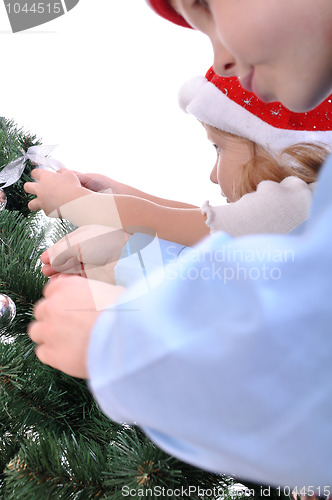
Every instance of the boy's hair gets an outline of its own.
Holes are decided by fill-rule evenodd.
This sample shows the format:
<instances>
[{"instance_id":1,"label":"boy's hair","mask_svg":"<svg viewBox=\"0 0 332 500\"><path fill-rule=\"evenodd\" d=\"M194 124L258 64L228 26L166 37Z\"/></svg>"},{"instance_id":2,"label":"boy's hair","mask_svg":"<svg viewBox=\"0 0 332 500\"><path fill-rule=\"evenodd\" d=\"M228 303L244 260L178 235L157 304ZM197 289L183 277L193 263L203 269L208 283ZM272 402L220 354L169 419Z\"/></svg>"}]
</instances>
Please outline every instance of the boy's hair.
<instances>
[{"instance_id":1,"label":"boy's hair","mask_svg":"<svg viewBox=\"0 0 332 500\"><path fill-rule=\"evenodd\" d=\"M256 191L258 184L264 180L271 180L276 182L280 182L285 178L289 176L294 176L298 177L308 184L316 181L319 170L330 152L329 147L324 144L312 143L301 143L292 145L286 148L280 153L278 158L274 157L262 147L248 139L231 134L212 127L216 133L237 138L246 143L252 152L252 159L242 166L240 177L237 183L237 187L234 186L234 201L238 200L245 194Z\"/></svg>"}]
</instances>

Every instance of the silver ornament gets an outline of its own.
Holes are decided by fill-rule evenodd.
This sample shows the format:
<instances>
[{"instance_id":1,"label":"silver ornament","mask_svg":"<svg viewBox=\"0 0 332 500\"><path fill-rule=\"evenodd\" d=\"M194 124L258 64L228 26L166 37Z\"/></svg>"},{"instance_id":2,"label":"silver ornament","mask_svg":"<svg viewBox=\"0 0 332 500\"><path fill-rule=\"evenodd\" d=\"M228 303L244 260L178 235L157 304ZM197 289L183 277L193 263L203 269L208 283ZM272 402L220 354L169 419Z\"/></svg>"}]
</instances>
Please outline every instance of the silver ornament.
<instances>
[{"instance_id":1,"label":"silver ornament","mask_svg":"<svg viewBox=\"0 0 332 500\"><path fill-rule=\"evenodd\" d=\"M6 206L7 202L7 198L5 192L0 187L0 211L2 211Z\"/></svg>"},{"instance_id":2,"label":"silver ornament","mask_svg":"<svg viewBox=\"0 0 332 500\"><path fill-rule=\"evenodd\" d=\"M14 301L8 296L4 294L0 294L0 330L2 330L8 327L12 322L16 315L16 307Z\"/></svg>"}]
</instances>

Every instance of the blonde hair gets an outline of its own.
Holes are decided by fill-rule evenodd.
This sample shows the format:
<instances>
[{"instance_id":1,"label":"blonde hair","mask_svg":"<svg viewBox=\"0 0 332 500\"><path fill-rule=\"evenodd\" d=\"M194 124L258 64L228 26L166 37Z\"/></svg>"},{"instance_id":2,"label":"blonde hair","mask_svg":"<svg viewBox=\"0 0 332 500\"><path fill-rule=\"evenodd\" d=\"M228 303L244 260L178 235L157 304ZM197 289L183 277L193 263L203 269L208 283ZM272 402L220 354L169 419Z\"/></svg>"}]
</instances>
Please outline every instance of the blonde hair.
<instances>
[{"instance_id":1,"label":"blonde hair","mask_svg":"<svg viewBox=\"0 0 332 500\"><path fill-rule=\"evenodd\" d=\"M234 135L211 126L217 133L230 136L239 139L247 144L252 152L252 158L242 166L240 177L237 183L237 189L234 185L234 201L240 199L243 195L256 190L259 183L265 180L271 180L276 182L280 182L285 178L289 176L297 176L308 184L316 181L319 170L330 152L330 148L326 144L312 143L299 143L286 148L278 154L278 158L274 157L261 146L248 139Z\"/></svg>"}]
</instances>

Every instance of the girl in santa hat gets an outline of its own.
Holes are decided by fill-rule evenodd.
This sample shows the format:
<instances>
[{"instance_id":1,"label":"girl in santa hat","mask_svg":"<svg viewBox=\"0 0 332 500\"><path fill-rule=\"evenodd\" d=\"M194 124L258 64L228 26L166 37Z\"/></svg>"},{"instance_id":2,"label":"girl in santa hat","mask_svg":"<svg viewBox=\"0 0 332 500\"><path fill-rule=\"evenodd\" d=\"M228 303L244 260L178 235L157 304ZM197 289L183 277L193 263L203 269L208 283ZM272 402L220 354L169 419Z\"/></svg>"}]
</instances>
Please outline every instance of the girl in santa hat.
<instances>
[{"instance_id":1,"label":"girl in santa hat","mask_svg":"<svg viewBox=\"0 0 332 500\"><path fill-rule=\"evenodd\" d=\"M38 195L28 206L32 209L42 208L47 214L66 218L82 228L68 236L44 255L44 273L48 276L61 272L82 274L83 262L86 272L90 266L89 277L126 286L142 276L141 263L134 259L120 258L122 249L130 236L124 232L136 233L122 253L122 257L127 257L133 250L151 243L151 238L145 239L138 235L144 232L158 234L163 258L155 247L148 267L153 269L169 262L165 256L172 256L171 260L182 251L183 246L192 246L210 232L225 231L234 236L258 233L287 233L308 218L317 174L332 145L331 120L327 112L331 104L329 98L314 110L306 113L292 113L279 103L264 104L253 94L244 90L237 79L218 77L211 67L205 77L195 77L181 88L179 96L180 108L197 118L203 125L217 152L217 161L211 173L211 180L219 184L222 192L229 203L213 207L206 201L201 208L157 198L120 184L106 177L92 176L61 170L56 174L36 169L32 174L39 182L25 184L26 191ZM163 240L178 244L169 246ZM50 254L54 259L50 266Z\"/></svg>"},{"instance_id":2,"label":"girl in santa hat","mask_svg":"<svg viewBox=\"0 0 332 500\"><path fill-rule=\"evenodd\" d=\"M205 202L201 208L154 197L105 178L97 185L91 186L91 178L85 174L76 174L67 170L61 170L56 174L36 169L32 174L40 182L25 184L26 192L38 195L29 205L31 210L42 209L51 216L63 216L77 225L99 224L118 228L145 227L154 230L160 238L188 246L195 244L210 232L225 231L234 236L256 233L287 233L308 218L317 172L327 156L332 143L331 116L328 112L331 107L331 98L327 99L312 111L298 114L289 111L279 103L263 103L252 93L244 90L237 79L218 77L211 67L205 77L196 77L185 84L180 91L179 99L181 108L201 121L217 151L217 160L211 174L211 180L219 184L222 192L229 203L214 207ZM112 195L96 193L87 188L89 181L92 189L111 188Z\"/></svg>"}]
</instances>

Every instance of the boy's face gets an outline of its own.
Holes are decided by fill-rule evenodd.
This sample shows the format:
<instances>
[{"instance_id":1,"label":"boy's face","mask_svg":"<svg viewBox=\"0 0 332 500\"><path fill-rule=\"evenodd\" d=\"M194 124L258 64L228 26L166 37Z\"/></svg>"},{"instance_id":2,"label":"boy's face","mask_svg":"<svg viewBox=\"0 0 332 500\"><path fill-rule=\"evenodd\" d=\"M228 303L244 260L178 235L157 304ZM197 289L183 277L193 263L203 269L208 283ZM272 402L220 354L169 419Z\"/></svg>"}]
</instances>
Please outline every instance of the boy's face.
<instances>
[{"instance_id":1,"label":"boy's face","mask_svg":"<svg viewBox=\"0 0 332 500\"><path fill-rule=\"evenodd\" d=\"M172 5L192 26L208 35L212 43L214 51L214 70L222 76L239 76L242 84L247 90L253 91L264 101L279 101L292 110L300 112L313 108L331 93L332 85L332 0L171 0Z\"/></svg>"}]
</instances>

